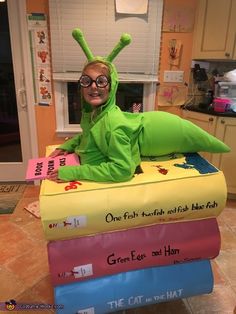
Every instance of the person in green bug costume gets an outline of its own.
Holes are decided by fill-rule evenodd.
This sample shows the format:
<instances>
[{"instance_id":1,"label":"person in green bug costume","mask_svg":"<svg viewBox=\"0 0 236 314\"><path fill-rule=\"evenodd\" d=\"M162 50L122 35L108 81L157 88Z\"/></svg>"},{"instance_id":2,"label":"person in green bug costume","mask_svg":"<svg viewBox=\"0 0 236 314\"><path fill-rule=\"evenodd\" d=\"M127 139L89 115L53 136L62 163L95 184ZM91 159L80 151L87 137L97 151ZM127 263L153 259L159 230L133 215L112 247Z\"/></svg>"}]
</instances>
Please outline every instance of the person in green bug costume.
<instances>
[{"instance_id":1,"label":"person in green bug costume","mask_svg":"<svg viewBox=\"0 0 236 314\"><path fill-rule=\"evenodd\" d=\"M82 90L82 113L81 124L82 132L58 147L50 156L55 156L74 152L80 156L81 166L63 166L49 174L48 179L57 182L63 182L79 180L90 180L100 182L119 182L131 180L141 162L142 156L161 156L176 153L186 153L204 151L219 153L231 151L228 146L192 123L175 115L166 112L154 111L135 114L121 111L116 104L116 93L118 85L118 75L115 67L112 62L121 50L132 41L129 34L123 34L115 47L107 57L94 57L86 42L81 29L75 29L72 33L73 37L80 45L88 60L85 66L80 79L80 83ZM105 101L95 102L98 96Z\"/></svg>"}]
</instances>

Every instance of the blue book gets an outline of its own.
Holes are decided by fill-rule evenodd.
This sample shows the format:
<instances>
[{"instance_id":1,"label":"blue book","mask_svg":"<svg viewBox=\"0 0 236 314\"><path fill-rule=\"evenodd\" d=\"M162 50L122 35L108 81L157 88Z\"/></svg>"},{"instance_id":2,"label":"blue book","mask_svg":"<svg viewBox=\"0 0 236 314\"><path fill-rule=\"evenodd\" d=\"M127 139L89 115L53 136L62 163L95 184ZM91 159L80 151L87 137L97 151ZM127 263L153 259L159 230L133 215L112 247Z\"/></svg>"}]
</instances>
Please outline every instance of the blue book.
<instances>
[{"instance_id":1,"label":"blue book","mask_svg":"<svg viewBox=\"0 0 236 314\"><path fill-rule=\"evenodd\" d=\"M58 314L104 314L157 303L170 301L189 297L197 295L211 293L213 289L213 276L210 261L208 260L172 265L155 267L131 271L84 281L58 286L54 288L55 296L55 302L58 308Z\"/></svg>"}]
</instances>

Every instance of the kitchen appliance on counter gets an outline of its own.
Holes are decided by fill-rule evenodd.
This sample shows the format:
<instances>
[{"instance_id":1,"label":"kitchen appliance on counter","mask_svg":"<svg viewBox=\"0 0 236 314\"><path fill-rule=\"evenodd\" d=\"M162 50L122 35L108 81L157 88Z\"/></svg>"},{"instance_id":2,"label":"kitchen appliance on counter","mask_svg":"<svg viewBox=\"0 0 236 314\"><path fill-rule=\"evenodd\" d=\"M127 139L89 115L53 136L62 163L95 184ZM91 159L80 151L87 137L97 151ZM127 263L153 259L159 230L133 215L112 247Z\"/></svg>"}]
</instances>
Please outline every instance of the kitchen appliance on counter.
<instances>
[{"instance_id":1,"label":"kitchen appliance on counter","mask_svg":"<svg viewBox=\"0 0 236 314\"><path fill-rule=\"evenodd\" d=\"M236 101L236 82L232 82L220 81L222 82L218 82L216 88L215 93L216 97L223 98L229 98Z\"/></svg>"},{"instance_id":2,"label":"kitchen appliance on counter","mask_svg":"<svg viewBox=\"0 0 236 314\"><path fill-rule=\"evenodd\" d=\"M213 110L217 112L224 112L231 111L236 112L236 82L232 82L222 81L217 83L215 91L215 96L212 103Z\"/></svg>"}]
</instances>

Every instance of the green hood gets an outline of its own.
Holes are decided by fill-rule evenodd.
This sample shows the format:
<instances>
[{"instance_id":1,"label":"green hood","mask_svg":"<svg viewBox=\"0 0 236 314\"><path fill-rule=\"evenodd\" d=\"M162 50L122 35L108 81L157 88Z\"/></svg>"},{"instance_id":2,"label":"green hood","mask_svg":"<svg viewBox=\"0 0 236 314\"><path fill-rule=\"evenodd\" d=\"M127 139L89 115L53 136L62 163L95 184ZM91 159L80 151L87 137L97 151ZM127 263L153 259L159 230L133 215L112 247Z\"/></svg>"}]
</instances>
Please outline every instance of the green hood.
<instances>
[{"instance_id":1,"label":"green hood","mask_svg":"<svg viewBox=\"0 0 236 314\"><path fill-rule=\"evenodd\" d=\"M111 83L111 87L109 95L107 102L98 108L93 121L95 122L99 119L113 106L115 106L116 100L116 93L118 86L118 75L115 67L112 62L114 59L125 46L130 44L131 40L131 36L126 33L122 34L119 41L108 56L104 57L98 57L100 56L95 57L91 51L86 41L82 32L78 27L71 32L73 37L79 44L87 58L88 64L97 60L102 62L106 64L109 68L110 72ZM87 117L88 113L92 113L93 109L90 104L89 104L82 98L82 110L83 116ZM81 124L83 124L83 117L82 118Z\"/></svg>"}]
</instances>

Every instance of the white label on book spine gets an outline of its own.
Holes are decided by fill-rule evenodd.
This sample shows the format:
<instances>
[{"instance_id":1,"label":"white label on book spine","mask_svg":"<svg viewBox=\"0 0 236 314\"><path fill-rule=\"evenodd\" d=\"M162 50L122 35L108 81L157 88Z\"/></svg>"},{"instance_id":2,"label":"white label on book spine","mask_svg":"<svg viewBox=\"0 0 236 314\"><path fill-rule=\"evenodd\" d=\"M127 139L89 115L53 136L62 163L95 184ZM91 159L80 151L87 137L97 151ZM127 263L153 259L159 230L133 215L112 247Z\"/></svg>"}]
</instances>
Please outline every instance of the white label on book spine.
<instances>
[{"instance_id":1,"label":"white label on book spine","mask_svg":"<svg viewBox=\"0 0 236 314\"><path fill-rule=\"evenodd\" d=\"M95 314L94 308L88 308L86 309L77 311L77 314Z\"/></svg>"},{"instance_id":2,"label":"white label on book spine","mask_svg":"<svg viewBox=\"0 0 236 314\"><path fill-rule=\"evenodd\" d=\"M69 216L66 221L68 229L78 228L82 227L86 227L87 225L87 217L85 216Z\"/></svg>"},{"instance_id":3,"label":"white label on book spine","mask_svg":"<svg viewBox=\"0 0 236 314\"><path fill-rule=\"evenodd\" d=\"M93 275L93 271L92 264L85 264L87 265L82 265L74 267L73 269L73 273L75 278L79 278L84 277L91 276Z\"/></svg>"}]
</instances>

